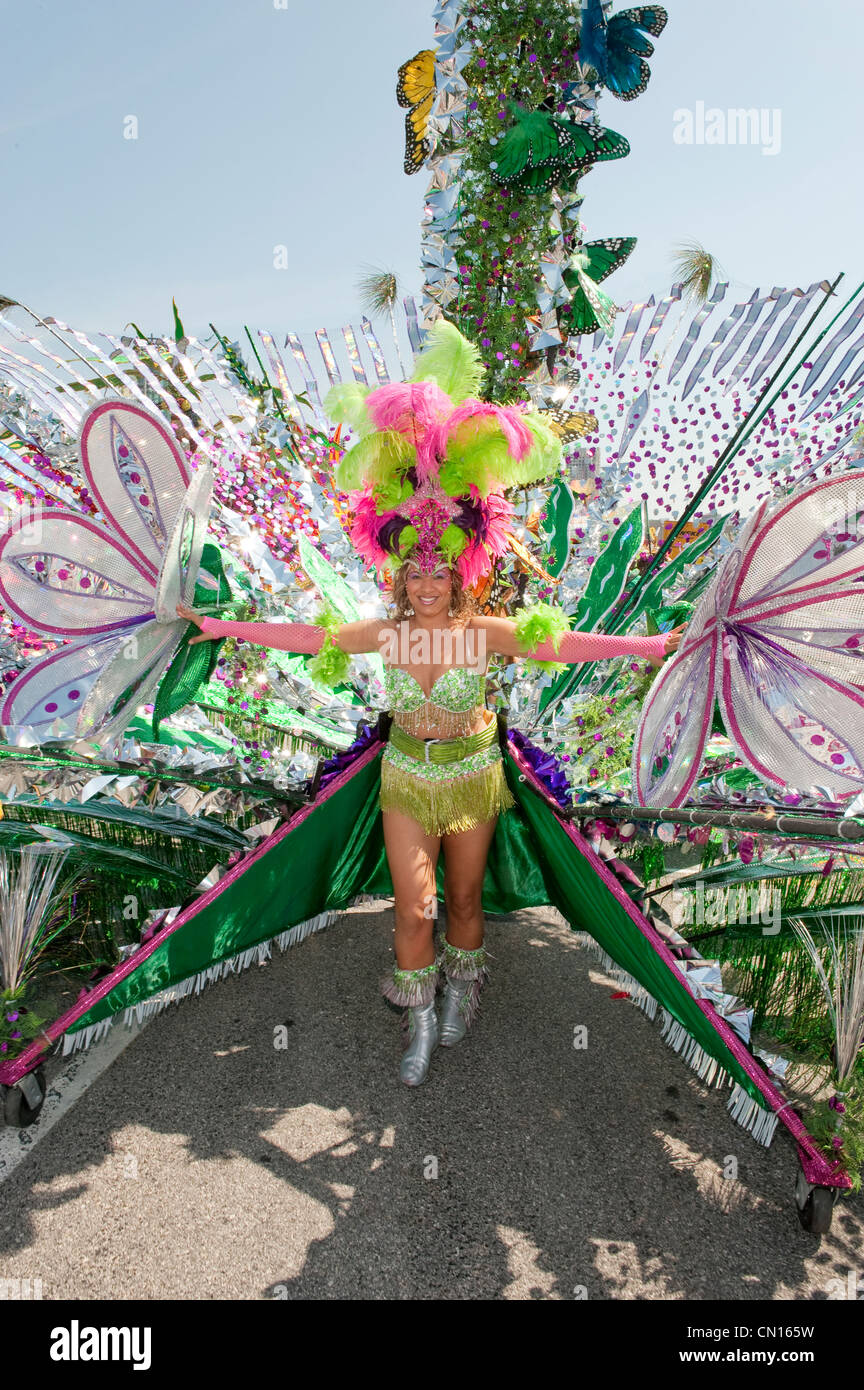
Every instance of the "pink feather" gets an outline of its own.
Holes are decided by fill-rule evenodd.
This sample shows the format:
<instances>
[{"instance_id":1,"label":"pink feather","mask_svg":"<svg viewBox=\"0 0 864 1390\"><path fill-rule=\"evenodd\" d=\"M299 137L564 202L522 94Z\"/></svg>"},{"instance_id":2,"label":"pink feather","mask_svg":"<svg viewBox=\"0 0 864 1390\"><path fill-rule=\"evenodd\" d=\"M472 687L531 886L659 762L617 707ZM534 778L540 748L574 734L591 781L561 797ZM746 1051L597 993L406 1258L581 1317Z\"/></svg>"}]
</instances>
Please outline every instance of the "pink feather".
<instances>
[{"instance_id":1,"label":"pink feather","mask_svg":"<svg viewBox=\"0 0 864 1390\"><path fill-rule=\"evenodd\" d=\"M453 402L432 380L418 383L398 383L379 387L366 397L365 404L368 414L378 429L397 431L410 439L417 451L418 480L423 481L436 469L435 449L438 441L440 427L453 410Z\"/></svg>"},{"instance_id":2,"label":"pink feather","mask_svg":"<svg viewBox=\"0 0 864 1390\"><path fill-rule=\"evenodd\" d=\"M515 459L521 459L529 452L534 442L532 434L522 419L519 411L512 407L500 406L473 398L469 398L458 406L444 423L440 433L439 452L443 455L446 450L446 441L455 429L464 422L485 417L495 417L507 441L509 454Z\"/></svg>"},{"instance_id":3,"label":"pink feather","mask_svg":"<svg viewBox=\"0 0 864 1390\"><path fill-rule=\"evenodd\" d=\"M354 508L354 519L350 534L351 541L357 551L363 558L379 567L389 557L378 542L378 535L385 522L397 516L396 511L389 511L379 515L376 510L374 497L371 491L362 493Z\"/></svg>"},{"instance_id":4,"label":"pink feather","mask_svg":"<svg viewBox=\"0 0 864 1390\"><path fill-rule=\"evenodd\" d=\"M493 493L484 501L488 520L488 528L484 542L487 549L496 558L506 553L509 548L509 538L512 532L513 508L504 495L499 493Z\"/></svg>"}]
</instances>

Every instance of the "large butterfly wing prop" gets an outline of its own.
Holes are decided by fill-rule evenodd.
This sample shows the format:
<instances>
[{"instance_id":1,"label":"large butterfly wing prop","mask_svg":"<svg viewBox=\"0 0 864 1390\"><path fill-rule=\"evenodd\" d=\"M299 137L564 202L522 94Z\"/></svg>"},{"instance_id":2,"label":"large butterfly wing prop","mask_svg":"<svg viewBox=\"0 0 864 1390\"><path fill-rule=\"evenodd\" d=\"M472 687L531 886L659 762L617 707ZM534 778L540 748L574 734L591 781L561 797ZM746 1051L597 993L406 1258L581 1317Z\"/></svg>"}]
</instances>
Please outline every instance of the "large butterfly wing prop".
<instances>
[{"instance_id":1,"label":"large butterfly wing prop","mask_svg":"<svg viewBox=\"0 0 864 1390\"><path fill-rule=\"evenodd\" d=\"M85 700L96 680L130 634L109 636L99 640L73 642L33 661L8 689L0 702L0 722L7 731L26 728L37 741L76 736L78 719Z\"/></svg>"},{"instance_id":2,"label":"large butterfly wing prop","mask_svg":"<svg viewBox=\"0 0 864 1390\"><path fill-rule=\"evenodd\" d=\"M87 414L81 428L80 459L92 495L114 535L132 549L155 583L181 503L192 478L185 456L165 423L140 407L120 398L102 401Z\"/></svg>"},{"instance_id":3,"label":"large butterfly wing prop","mask_svg":"<svg viewBox=\"0 0 864 1390\"><path fill-rule=\"evenodd\" d=\"M864 530L857 521L864 518L864 473L855 472L813 484L770 508L765 503L751 518L696 611L676 657L655 682L643 713L634 747L633 772L635 794L641 804L677 806L683 802L698 775L716 695L727 732L743 762L769 784L788 791L836 801L864 790Z\"/></svg>"},{"instance_id":4,"label":"large butterfly wing prop","mask_svg":"<svg viewBox=\"0 0 864 1390\"><path fill-rule=\"evenodd\" d=\"M436 94L435 71L435 50L423 50L398 68L397 99L400 106L409 108L405 120L406 140L404 168L406 174L413 174L422 167L432 150L433 143L429 136L428 123Z\"/></svg>"},{"instance_id":5,"label":"large butterfly wing prop","mask_svg":"<svg viewBox=\"0 0 864 1390\"><path fill-rule=\"evenodd\" d=\"M81 426L80 457L93 497L104 514L102 522L58 509L18 521L0 540L0 601L26 625L66 645L32 663L5 693L0 709L6 730L26 726L45 737L93 736L123 729L141 702L150 700L189 626L176 617L176 602L190 601L201 557L212 485L209 466L190 474L185 457L163 421L125 400L106 400L89 411Z\"/></svg>"}]
</instances>

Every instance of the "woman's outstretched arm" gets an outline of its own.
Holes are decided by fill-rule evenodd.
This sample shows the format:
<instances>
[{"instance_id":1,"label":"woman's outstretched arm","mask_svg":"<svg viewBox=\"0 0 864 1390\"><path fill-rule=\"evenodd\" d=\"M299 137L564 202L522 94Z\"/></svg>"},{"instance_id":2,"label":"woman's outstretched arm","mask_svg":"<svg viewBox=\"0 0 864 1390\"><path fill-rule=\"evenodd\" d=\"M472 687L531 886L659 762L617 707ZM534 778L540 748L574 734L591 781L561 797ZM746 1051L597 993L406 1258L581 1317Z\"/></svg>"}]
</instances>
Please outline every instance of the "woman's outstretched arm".
<instances>
[{"instance_id":1,"label":"woman's outstretched arm","mask_svg":"<svg viewBox=\"0 0 864 1390\"><path fill-rule=\"evenodd\" d=\"M328 637L327 628L315 624L224 621L199 614L182 604L177 604L177 612L180 617L197 625L203 635L191 639L190 644L227 637L237 637L263 646L301 654L317 654ZM381 618L340 625L334 633L334 642L345 653L356 654L378 651L378 633L386 621Z\"/></svg>"},{"instance_id":2,"label":"woman's outstretched arm","mask_svg":"<svg viewBox=\"0 0 864 1390\"><path fill-rule=\"evenodd\" d=\"M647 659L655 666L660 666L665 656L677 649L686 625L682 625L667 633L649 637L599 634L571 631L564 634L557 650L550 641L542 642L530 650L517 640L514 620L491 617L474 617L471 626L485 632L487 645L490 650L509 657L529 657L534 660L559 662L571 664L608 659L623 655L631 655Z\"/></svg>"}]
</instances>

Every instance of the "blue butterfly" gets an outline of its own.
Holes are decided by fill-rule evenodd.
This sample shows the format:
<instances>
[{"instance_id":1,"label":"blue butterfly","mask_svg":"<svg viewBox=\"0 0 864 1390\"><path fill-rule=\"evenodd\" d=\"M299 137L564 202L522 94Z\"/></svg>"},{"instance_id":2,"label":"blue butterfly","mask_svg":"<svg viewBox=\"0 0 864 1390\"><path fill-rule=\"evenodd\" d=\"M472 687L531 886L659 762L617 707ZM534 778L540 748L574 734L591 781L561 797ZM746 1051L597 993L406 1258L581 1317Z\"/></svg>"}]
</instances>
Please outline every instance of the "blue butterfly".
<instances>
[{"instance_id":1,"label":"blue butterfly","mask_svg":"<svg viewBox=\"0 0 864 1390\"><path fill-rule=\"evenodd\" d=\"M619 12L605 20L602 0L587 0L583 13L579 47L580 62L595 68L602 83L614 95L623 100L632 100L646 90L650 77L650 68L645 60L653 54L654 48L646 33L656 36L662 33L668 19L666 9L656 5L645 5Z\"/></svg>"}]
</instances>

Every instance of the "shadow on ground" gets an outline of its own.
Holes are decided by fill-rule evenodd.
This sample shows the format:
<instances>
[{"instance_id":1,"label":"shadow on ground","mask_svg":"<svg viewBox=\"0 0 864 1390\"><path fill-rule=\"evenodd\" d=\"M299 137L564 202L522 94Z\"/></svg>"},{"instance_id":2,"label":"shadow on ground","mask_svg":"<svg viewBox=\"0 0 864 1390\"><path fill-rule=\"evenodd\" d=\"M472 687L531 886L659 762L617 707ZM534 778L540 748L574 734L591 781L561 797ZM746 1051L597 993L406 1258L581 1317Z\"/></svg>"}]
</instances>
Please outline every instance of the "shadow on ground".
<instances>
[{"instance_id":1,"label":"shadow on ground","mask_svg":"<svg viewBox=\"0 0 864 1390\"><path fill-rule=\"evenodd\" d=\"M123 1053L0 1188L0 1276L42 1278L44 1298L290 1299L803 1299L828 1297L831 1279L862 1271L864 1216L860 1199L843 1204L822 1243L799 1227L792 1198L798 1159L783 1132L766 1152L727 1117L724 1092L706 1090L660 1039L658 1028L628 1002L549 909L534 909L489 922L492 974L476 1026L458 1049L437 1051L428 1083L413 1090L398 1082L399 1020L376 992L391 959L392 912L355 909L304 944L165 1012ZM587 1048L573 1048L576 1026L587 1028Z\"/></svg>"}]
</instances>

